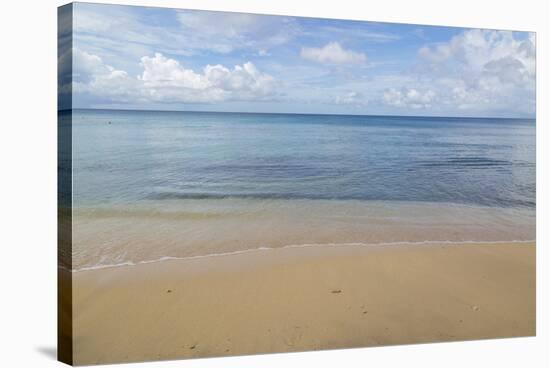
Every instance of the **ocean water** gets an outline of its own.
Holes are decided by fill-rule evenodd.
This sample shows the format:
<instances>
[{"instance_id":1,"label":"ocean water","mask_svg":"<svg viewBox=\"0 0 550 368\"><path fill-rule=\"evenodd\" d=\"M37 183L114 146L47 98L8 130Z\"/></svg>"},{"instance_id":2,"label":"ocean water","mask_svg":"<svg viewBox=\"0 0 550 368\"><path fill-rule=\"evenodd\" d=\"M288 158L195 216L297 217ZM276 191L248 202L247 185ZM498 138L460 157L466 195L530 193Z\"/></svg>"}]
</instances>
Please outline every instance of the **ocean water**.
<instances>
[{"instance_id":1,"label":"ocean water","mask_svg":"<svg viewBox=\"0 0 550 368\"><path fill-rule=\"evenodd\" d=\"M160 259L222 254L265 247L357 243L369 245L408 242L519 241L535 239L535 121L526 119L495 119L229 113L73 110L73 204L75 208L73 261L77 269L144 262Z\"/></svg>"}]
</instances>

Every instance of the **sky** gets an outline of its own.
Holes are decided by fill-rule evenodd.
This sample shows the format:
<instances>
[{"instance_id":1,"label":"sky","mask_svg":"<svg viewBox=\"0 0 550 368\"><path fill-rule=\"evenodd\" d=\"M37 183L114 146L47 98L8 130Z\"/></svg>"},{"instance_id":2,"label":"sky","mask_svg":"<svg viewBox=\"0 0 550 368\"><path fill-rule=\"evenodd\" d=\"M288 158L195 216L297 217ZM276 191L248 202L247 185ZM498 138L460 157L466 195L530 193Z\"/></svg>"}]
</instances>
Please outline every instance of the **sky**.
<instances>
[{"instance_id":1,"label":"sky","mask_svg":"<svg viewBox=\"0 0 550 368\"><path fill-rule=\"evenodd\" d=\"M372 22L142 7L76 3L73 10L72 77L73 108L90 108L299 113L344 114L454 116L535 117L535 33ZM71 57L61 53L59 61L61 68Z\"/></svg>"}]
</instances>

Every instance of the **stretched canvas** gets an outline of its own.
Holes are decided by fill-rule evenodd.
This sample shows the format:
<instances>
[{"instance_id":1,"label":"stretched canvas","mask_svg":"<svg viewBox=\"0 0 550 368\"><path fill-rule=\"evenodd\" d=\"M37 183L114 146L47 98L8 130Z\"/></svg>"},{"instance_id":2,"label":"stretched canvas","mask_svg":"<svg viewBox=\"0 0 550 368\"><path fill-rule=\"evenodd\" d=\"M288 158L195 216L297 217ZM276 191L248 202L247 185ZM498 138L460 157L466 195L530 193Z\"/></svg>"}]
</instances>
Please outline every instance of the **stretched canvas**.
<instances>
[{"instance_id":1,"label":"stretched canvas","mask_svg":"<svg viewBox=\"0 0 550 368\"><path fill-rule=\"evenodd\" d=\"M496 30L83 3L74 3L59 7L59 102L58 106L59 208L59 360L78 365L315 350L525 336L535 336L535 33L523 31Z\"/></svg>"}]
</instances>

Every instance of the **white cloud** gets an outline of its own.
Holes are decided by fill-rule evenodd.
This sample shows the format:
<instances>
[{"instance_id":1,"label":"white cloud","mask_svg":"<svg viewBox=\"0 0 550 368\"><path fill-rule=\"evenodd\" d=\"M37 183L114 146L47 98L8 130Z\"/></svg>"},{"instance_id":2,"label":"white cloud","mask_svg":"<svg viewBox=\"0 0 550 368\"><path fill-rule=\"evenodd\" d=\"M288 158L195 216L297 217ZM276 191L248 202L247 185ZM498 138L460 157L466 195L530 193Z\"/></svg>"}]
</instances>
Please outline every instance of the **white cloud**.
<instances>
[{"instance_id":1,"label":"white cloud","mask_svg":"<svg viewBox=\"0 0 550 368\"><path fill-rule=\"evenodd\" d=\"M472 29L455 36L447 43L439 44L434 47L424 47L420 49L418 53L421 58L432 63L455 63L463 70L470 72L482 72L488 63L504 59L512 59L519 62L519 68L523 70L532 77L535 73L535 51L534 36L532 33L526 40L517 40L514 36L513 32L507 31L499 31Z\"/></svg>"},{"instance_id":2,"label":"white cloud","mask_svg":"<svg viewBox=\"0 0 550 368\"><path fill-rule=\"evenodd\" d=\"M74 60L76 66L73 85L75 93L86 93L100 97L109 97L116 102L196 103L207 103L231 100L261 100L273 97L275 89L275 79L269 75L261 72L250 62L234 66L232 70L221 65L206 65L201 73L185 68L176 60L168 58L158 52L153 56L145 56L141 58L142 73L136 77L131 77L124 71L116 69L104 63L100 57L80 50L75 49Z\"/></svg>"},{"instance_id":3,"label":"white cloud","mask_svg":"<svg viewBox=\"0 0 550 368\"><path fill-rule=\"evenodd\" d=\"M455 36L448 42L420 48L417 54L422 63L419 67L420 72L414 81L410 81L405 86L386 89L383 93L383 101L389 105L399 107L426 108L430 107L444 111L455 110L474 114L478 112L499 114L510 110L522 114L533 114L535 109L535 42L533 34L523 39L517 39L513 32L472 29L465 31Z\"/></svg>"},{"instance_id":4,"label":"white cloud","mask_svg":"<svg viewBox=\"0 0 550 368\"><path fill-rule=\"evenodd\" d=\"M294 18L280 16L260 15L241 13L206 11L183 10L177 12L177 18L183 31L184 37L193 42L193 48L208 49L220 53L229 53L236 49L247 48L258 50L258 52L266 52L269 48L286 43L298 33L299 27Z\"/></svg>"},{"instance_id":5,"label":"white cloud","mask_svg":"<svg viewBox=\"0 0 550 368\"><path fill-rule=\"evenodd\" d=\"M138 77L146 86L151 88L176 87L202 90L211 86L208 80L204 75L195 73L193 70L183 68L178 61L166 57L157 52L153 57L146 56L142 57L140 65L143 67L143 73Z\"/></svg>"},{"instance_id":6,"label":"white cloud","mask_svg":"<svg viewBox=\"0 0 550 368\"><path fill-rule=\"evenodd\" d=\"M451 47L447 44L440 44L431 48L427 46L420 48L418 52L418 56L425 60L433 63L437 63L446 61L451 55Z\"/></svg>"},{"instance_id":7,"label":"white cloud","mask_svg":"<svg viewBox=\"0 0 550 368\"><path fill-rule=\"evenodd\" d=\"M242 13L199 11L186 10L177 12L177 19L183 27L207 34L213 35L224 36L232 38L238 37L244 33L252 32L261 26L261 19L257 15Z\"/></svg>"},{"instance_id":8,"label":"white cloud","mask_svg":"<svg viewBox=\"0 0 550 368\"><path fill-rule=\"evenodd\" d=\"M370 30L366 23L344 23L338 22L338 26L329 21L328 25L320 26L313 30L304 30L303 34L307 34L309 36L314 36L318 38L331 39L337 38L338 39L348 39L350 35L359 39L371 42L380 43L385 43L400 40L402 37L396 33L378 32Z\"/></svg>"},{"instance_id":9,"label":"white cloud","mask_svg":"<svg viewBox=\"0 0 550 368\"><path fill-rule=\"evenodd\" d=\"M363 95L364 94L354 91L349 91L341 95L336 96L335 100L333 101L337 104L342 105L365 105L368 103Z\"/></svg>"},{"instance_id":10,"label":"white cloud","mask_svg":"<svg viewBox=\"0 0 550 368\"><path fill-rule=\"evenodd\" d=\"M342 48L338 42L331 42L321 48L315 48L303 47L301 50L300 56L304 59L325 64L364 64L368 58L364 53L360 53Z\"/></svg>"},{"instance_id":11,"label":"white cloud","mask_svg":"<svg viewBox=\"0 0 550 368\"><path fill-rule=\"evenodd\" d=\"M101 58L76 48L73 51L73 93L90 93L103 97L116 97L120 100L126 100L134 94L133 90L137 89L136 81L129 77L125 71L118 70L109 65L105 64Z\"/></svg>"},{"instance_id":12,"label":"white cloud","mask_svg":"<svg viewBox=\"0 0 550 368\"><path fill-rule=\"evenodd\" d=\"M204 74L213 86L217 88L221 88L228 91L236 91L258 97L270 95L273 91L274 78L267 74L260 72L250 61L241 66L237 64L232 71L219 64L214 66L208 65L204 68Z\"/></svg>"},{"instance_id":13,"label":"white cloud","mask_svg":"<svg viewBox=\"0 0 550 368\"><path fill-rule=\"evenodd\" d=\"M262 56L262 57L266 56L270 56L271 54L265 49L261 49L259 50L258 51L258 56Z\"/></svg>"},{"instance_id":14,"label":"white cloud","mask_svg":"<svg viewBox=\"0 0 550 368\"><path fill-rule=\"evenodd\" d=\"M399 90L391 88L384 91L383 96L384 102L389 105L397 107L403 107L415 109L427 108L431 107L436 95L432 90L429 90L421 92L413 88L403 88Z\"/></svg>"},{"instance_id":15,"label":"white cloud","mask_svg":"<svg viewBox=\"0 0 550 368\"><path fill-rule=\"evenodd\" d=\"M221 54L226 54L236 50L247 50L255 52L261 49L268 50L275 46L288 42L299 32L299 26L295 19L290 17L221 12L165 9L159 10L158 18L146 15L137 7L82 3L75 4L74 21L75 41L84 43L87 50L103 56L109 56L109 60L113 60L113 56L117 55L121 58L117 62L122 65L124 57L136 57L157 52L164 54L190 56L212 51Z\"/></svg>"}]
</instances>

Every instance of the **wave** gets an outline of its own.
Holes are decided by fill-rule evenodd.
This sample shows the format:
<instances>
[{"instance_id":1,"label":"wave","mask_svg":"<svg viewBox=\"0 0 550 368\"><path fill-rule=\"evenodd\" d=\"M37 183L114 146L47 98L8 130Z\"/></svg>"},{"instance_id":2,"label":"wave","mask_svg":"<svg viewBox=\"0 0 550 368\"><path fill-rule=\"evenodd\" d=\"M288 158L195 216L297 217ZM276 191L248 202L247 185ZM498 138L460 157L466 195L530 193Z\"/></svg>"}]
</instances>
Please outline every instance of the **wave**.
<instances>
[{"instance_id":1,"label":"wave","mask_svg":"<svg viewBox=\"0 0 550 368\"><path fill-rule=\"evenodd\" d=\"M129 207L116 207L112 208L102 207L83 207L73 209L77 215L84 215L90 218L97 218L101 219L112 218L133 218L137 219L142 218L146 219L150 218L161 219L166 219L170 220L175 219L195 219L200 220L213 219L231 216L235 216L237 214L231 213L200 211L170 210L172 209L165 210L152 207L151 208Z\"/></svg>"},{"instance_id":2,"label":"wave","mask_svg":"<svg viewBox=\"0 0 550 368\"><path fill-rule=\"evenodd\" d=\"M148 200L182 200L191 199L195 200L208 199L247 199L270 200L333 200L348 201L352 200L359 201L388 201L408 203L449 203L447 204L481 207L510 208L535 208L537 203L533 200L528 200L508 198L476 198L477 200L448 201L443 199L439 201L430 197L430 201L416 200L408 200L405 198L397 198L380 196L350 195L344 195L340 194L336 195L314 194L259 192L255 193L249 192L220 193L212 192L189 192L165 191L150 194L145 198Z\"/></svg>"},{"instance_id":3,"label":"wave","mask_svg":"<svg viewBox=\"0 0 550 368\"><path fill-rule=\"evenodd\" d=\"M275 193L269 192L249 193L237 193L195 192L186 192L168 191L166 192L162 192L154 193L148 196L147 199L156 200L185 199L285 199L289 200L294 199L338 199L343 200L350 199L362 199L364 198L351 196L349 197L327 196L321 195L306 195L287 193Z\"/></svg>"},{"instance_id":4,"label":"wave","mask_svg":"<svg viewBox=\"0 0 550 368\"><path fill-rule=\"evenodd\" d=\"M420 166L433 167L470 167L474 168L476 167L481 168L495 166L511 166L515 164L511 161L503 160L498 160L482 157L452 157L447 159L441 160L426 161L420 162Z\"/></svg>"},{"instance_id":5,"label":"wave","mask_svg":"<svg viewBox=\"0 0 550 368\"><path fill-rule=\"evenodd\" d=\"M134 262L130 261L114 264L103 264L83 267L76 269L70 269L64 266L59 267L74 273L108 268L112 268L130 266L135 266L145 264L155 263L173 260L189 260L213 257L219 257L228 256L261 251L269 251L279 249L317 247L359 246L367 246L371 247L382 246L425 245L455 245L478 244L494 244L523 243L531 243L537 240L531 240L488 241L473 240L461 241L437 240L410 242L406 241L392 242L366 243L357 242L351 243L317 243L293 244L280 247L260 247L234 251L181 257L165 256L157 259L140 261Z\"/></svg>"}]
</instances>

